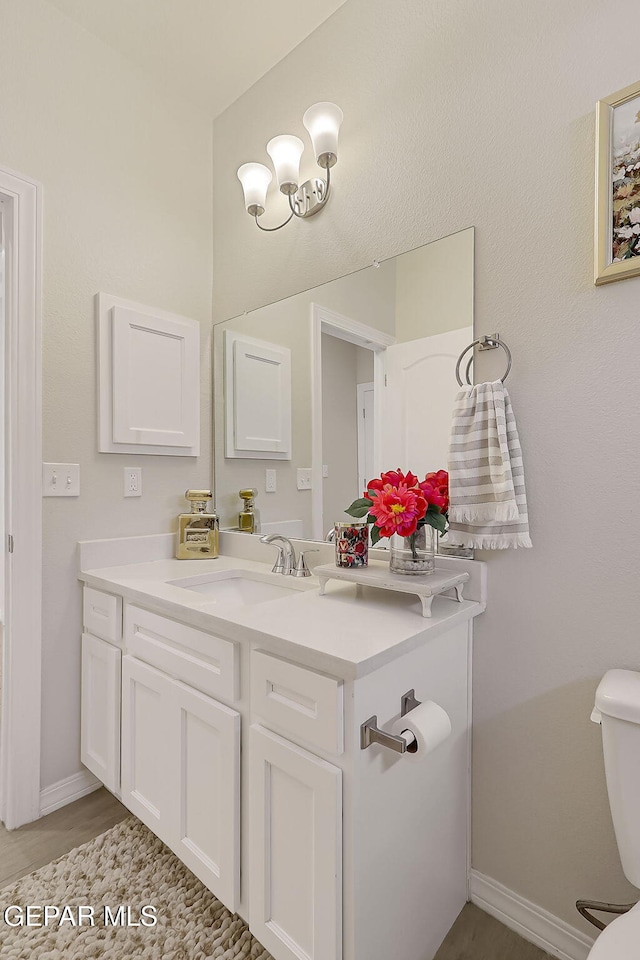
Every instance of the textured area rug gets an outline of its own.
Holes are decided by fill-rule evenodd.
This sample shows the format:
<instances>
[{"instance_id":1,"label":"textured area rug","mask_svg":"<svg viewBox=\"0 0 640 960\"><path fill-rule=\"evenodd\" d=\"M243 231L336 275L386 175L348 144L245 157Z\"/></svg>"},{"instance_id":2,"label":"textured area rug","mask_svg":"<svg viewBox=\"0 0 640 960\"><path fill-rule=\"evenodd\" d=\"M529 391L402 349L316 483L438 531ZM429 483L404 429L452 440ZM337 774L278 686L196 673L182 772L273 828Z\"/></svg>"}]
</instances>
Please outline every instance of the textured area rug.
<instances>
[{"instance_id":1,"label":"textured area rug","mask_svg":"<svg viewBox=\"0 0 640 960\"><path fill-rule=\"evenodd\" d=\"M226 909L157 837L135 818L128 818L102 835L0 891L0 959L9 960L165 960L272 960L271 955L252 936L243 920Z\"/></svg>"}]
</instances>

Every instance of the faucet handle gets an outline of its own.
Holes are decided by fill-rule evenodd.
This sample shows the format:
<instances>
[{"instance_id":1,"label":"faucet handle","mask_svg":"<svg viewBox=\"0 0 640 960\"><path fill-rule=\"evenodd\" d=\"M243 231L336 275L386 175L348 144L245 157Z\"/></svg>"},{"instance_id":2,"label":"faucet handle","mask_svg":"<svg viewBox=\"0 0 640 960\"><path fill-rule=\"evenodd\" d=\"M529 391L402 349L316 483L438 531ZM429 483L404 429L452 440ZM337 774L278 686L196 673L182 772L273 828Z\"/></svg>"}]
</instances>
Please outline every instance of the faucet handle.
<instances>
[{"instance_id":1,"label":"faucet handle","mask_svg":"<svg viewBox=\"0 0 640 960\"><path fill-rule=\"evenodd\" d=\"M300 552L297 564L293 572L293 576L297 578L308 577L312 575L312 574L307 565L305 559L306 555L312 552L319 552L317 548L301 551Z\"/></svg>"}]
</instances>

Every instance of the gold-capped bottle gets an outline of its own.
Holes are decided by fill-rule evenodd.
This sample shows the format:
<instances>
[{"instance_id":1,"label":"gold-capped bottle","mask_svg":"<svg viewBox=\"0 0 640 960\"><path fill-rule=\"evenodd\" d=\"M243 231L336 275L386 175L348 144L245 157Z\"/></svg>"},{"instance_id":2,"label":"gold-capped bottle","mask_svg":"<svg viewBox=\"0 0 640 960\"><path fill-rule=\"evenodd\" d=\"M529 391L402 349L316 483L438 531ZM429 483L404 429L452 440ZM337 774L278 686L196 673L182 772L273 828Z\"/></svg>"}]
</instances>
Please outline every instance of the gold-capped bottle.
<instances>
[{"instance_id":1,"label":"gold-capped bottle","mask_svg":"<svg viewBox=\"0 0 640 960\"><path fill-rule=\"evenodd\" d=\"M260 531L260 518L258 509L255 506L255 498L259 492L254 488L246 488L239 491L240 498L244 501L243 507L238 516L238 527L241 532L256 533Z\"/></svg>"},{"instance_id":2,"label":"gold-capped bottle","mask_svg":"<svg viewBox=\"0 0 640 960\"><path fill-rule=\"evenodd\" d=\"M179 515L178 546L176 555L178 559L208 559L217 558L219 554L219 521L215 511L211 513L206 512L207 505L212 498L212 493L208 490L187 490L185 494L186 499L191 502L191 513Z\"/></svg>"}]
</instances>

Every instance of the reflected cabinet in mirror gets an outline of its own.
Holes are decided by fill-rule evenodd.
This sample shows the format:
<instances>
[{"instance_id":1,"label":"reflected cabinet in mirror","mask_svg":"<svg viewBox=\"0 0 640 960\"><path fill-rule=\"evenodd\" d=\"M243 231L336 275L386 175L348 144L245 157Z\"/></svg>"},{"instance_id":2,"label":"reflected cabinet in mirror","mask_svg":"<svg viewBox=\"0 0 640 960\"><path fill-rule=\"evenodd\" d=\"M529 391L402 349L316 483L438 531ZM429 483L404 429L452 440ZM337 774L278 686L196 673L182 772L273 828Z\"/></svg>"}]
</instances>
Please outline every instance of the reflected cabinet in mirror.
<instances>
[{"instance_id":1,"label":"reflected cabinet in mirror","mask_svg":"<svg viewBox=\"0 0 640 960\"><path fill-rule=\"evenodd\" d=\"M255 488L261 533L279 532L294 538L324 539L335 523L349 518L343 510L366 489L366 482L384 470L402 467L420 475L446 467L451 415L456 391L455 366L459 354L473 339L474 230L469 228L336 280L214 326L215 500L222 529L237 529L242 502L238 491Z\"/></svg>"}]
</instances>

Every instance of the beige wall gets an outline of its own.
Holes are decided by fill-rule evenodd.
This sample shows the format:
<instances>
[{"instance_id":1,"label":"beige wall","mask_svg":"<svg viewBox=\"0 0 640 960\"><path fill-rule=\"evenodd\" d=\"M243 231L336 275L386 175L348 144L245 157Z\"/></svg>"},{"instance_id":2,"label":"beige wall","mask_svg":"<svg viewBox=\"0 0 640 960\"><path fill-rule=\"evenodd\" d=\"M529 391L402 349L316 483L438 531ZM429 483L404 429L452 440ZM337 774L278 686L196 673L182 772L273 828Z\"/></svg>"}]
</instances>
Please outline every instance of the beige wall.
<instances>
[{"instance_id":1,"label":"beige wall","mask_svg":"<svg viewBox=\"0 0 640 960\"><path fill-rule=\"evenodd\" d=\"M637 80L637 2L626 0L611 6L601 0L517 2L351 0L221 116L214 126L214 248L216 313L220 318L284 296L360 266L474 224L476 228L476 322L479 333L499 332L513 351L514 364L509 383L524 449L534 549L489 556L489 607L475 629L474 867L574 925L584 925L572 906L579 895L622 902L638 895L624 880L616 852L605 791L599 728L588 722L594 691L601 673L613 666L640 668L638 638L640 539L640 433L636 400L640 350L638 327L639 278L595 289L592 280L594 101ZM271 235L260 234L244 211L234 170L280 129L305 136L300 119L307 105L326 98L340 103L345 115L334 197L321 216ZM484 375L496 375L501 358L482 356Z\"/></svg>"},{"instance_id":2,"label":"beige wall","mask_svg":"<svg viewBox=\"0 0 640 960\"><path fill-rule=\"evenodd\" d=\"M396 335L398 342L404 342L451 331L473 325L474 253L474 230L470 228L408 252L396 260Z\"/></svg>"},{"instance_id":3,"label":"beige wall","mask_svg":"<svg viewBox=\"0 0 640 960\"><path fill-rule=\"evenodd\" d=\"M211 308L211 121L187 104L161 95L120 57L42 0L0 0L2 51L0 59L0 164L43 182L44 207L43 346L44 461L81 463L80 499L44 499L43 718L42 787L46 787L79 771L80 590L76 580L76 540L174 530L176 514L182 510L185 488L207 486L211 476L209 336ZM106 455L97 453L95 347L93 297L100 290L193 317L202 323L202 453L198 459ZM144 495L138 499L122 499L124 465L142 465Z\"/></svg>"}]
</instances>

